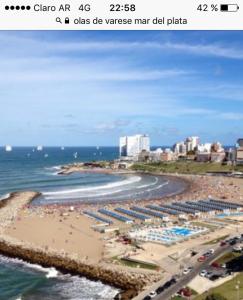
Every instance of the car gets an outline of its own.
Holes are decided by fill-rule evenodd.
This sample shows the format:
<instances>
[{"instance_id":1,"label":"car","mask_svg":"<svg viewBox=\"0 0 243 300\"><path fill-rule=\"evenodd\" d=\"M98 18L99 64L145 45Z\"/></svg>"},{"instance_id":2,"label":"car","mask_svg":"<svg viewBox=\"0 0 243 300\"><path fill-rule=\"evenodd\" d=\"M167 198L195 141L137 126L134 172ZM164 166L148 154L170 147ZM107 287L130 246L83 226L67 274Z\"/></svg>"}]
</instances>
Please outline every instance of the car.
<instances>
[{"instance_id":1,"label":"car","mask_svg":"<svg viewBox=\"0 0 243 300\"><path fill-rule=\"evenodd\" d=\"M226 264L224 263L225 264L221 264L221 268L226 268Z\"/></svg>"},{"instance_id":2,"label":"car","mask_svg":"<svg viewBox=\"0 0 243 300\"><path fill-rule=\"evenodd\" d=\"M151 296L149 297L153 298L158 294L154 291L151 291L148 296Z\"/></svg>"},{"instance_id":3,"label":"car","mask_svg":"<svg viewBox=\"0 0 243 300\"><path fill-rule=\"evenodd\" d=\"M207 259L206 258L204 255L198 258L198 262L203 262Z\"/></svg>"},{"instance_id":4,"label":"car","mask_svg":"<svg viewBox=\"0 0 243 300\"><path fill-rule=\"evenodd\" d=\"M161 293L166 289L162 286L161 286L156 289L156 293L159 294Z\"/></svg>"},{"instance_id":5,"label":"car","mask_svg":"<svg viewBox=\"0 0 243 300\"><path fill-rule=\"evenodd\" d=\"M222 241L220 244L221 248L222 247L227 245L227 242L226 241Z\"/></svg>"},{"instance_id":6,"label":"car","mask_svg":"<svg viewBox=\"0 0 243 300\"><path fill-rule=\"evenodd\" d=\"M210 249L209 248L208 253L214 254L215 250L214 249Z\"/></svg>"},{"instance_id":7,"label":"car","mask_svg":"<svg viewBox=\"0 0 243 300\"><path fill-rule=\"evenodd\" d=\"M219 263L215 262L214 262L210 265L214 268L220 268L221 267Z\"/></svg>"},{"instance_id":8,"label":"car","mask_svg":"<svg viewBox=\"0 0 243 300\"><path fill-rule=\"evenodd\" d=\"M221 276L214 274L208 278L212 281L216 281L215 280L219 279L219 277Z\"/></svg>"},{"instance_id":9,"label":"car","mask_svg":"<svg viewBox=\"0 0 243 300\"><path fill-rule=\"evenodd\" d=\"M232 240L228 243L232 246L235 245L237 243L236 240Z\"/></svg>"},{"instance_id":10,"label":"car","mask_svg":"<svg viewBox=\"0 0 243 300\"><path fill-rule=\"evenodd\" d=\"M238 245L237 245L233 247L233 252L241 252L242 251L242 247Z\"/></svg>"},{"instance_id":11,"label":"car","mask_svg":"<svg viewBox=\"0 0 243 300\"><path fill-rule=\"evenodd\" d=\"M189 297L192 295L192 291L187 287L186 288L182 288L178 293L180 296L184 296Z\"/></svg>"},{"instance_id":12,"label":"car","mask_svg":"<svg viewBox=\"0 0 243 300\"><path fill-rule=\"evenodd\" d=\"M203 270L198 274L202 277L206 277L207 273L207 271L205 270Z\"/></svg>"},{"instance_id":13,"label":"car","mask_svg":"<svg viewBox=\"0 0 243 300\"><path fill-rule=\"evenodd\" d=\"M171 278L170 282L171 284L171 285L176 283L178 281L174 278L175 277Z\"/></svg>"},{"instance_id":14,"label":"car","mask_svg":"<svg viewBox=\"0 0 243 300\"><path fill-rule=\"evenodd\" d=\"M213 254L211 252L207 252L202 255L205 256L207 258L211 256Z\"/></svg>"},{"instance_id":15,"label":"car","mask_svg":"<svg viewBox=\"0 0 243 300\"><path fill-rule=\"evenodd\" d=\"M166 289L170 287L172 285L170 281L167 281L164 285L165 290Z\"/></svg>"},{"instance_id":16,"label":"car","mask_svg":"<svg viewBox=\"0 0 243 300\"><path fill-rule=\"evenodd\" d=\"M192 267L188 267L189 268L185 268L183 271L183 274L186 275L190 273L191 272L193 268Z\"/></svg>"},{"instance_id":17,"label":"car","mask_svg":"<svg viewBox=\"0 0 243 300\"><path fill-rule=\"evenodd\" d=\"M214 272L210 271L206 273L208 274L205 275L206 278L210 278L213 274L213 273Z\"/></svg>"},{"instance_id":18,"label":"car","mask_svg":"<svg viewBox=\"0 0 243 300\"><path fill-rule=\"evenodd\" d=\"M151 300L152 298L151 297L147 295L147 296L144 297L143 300Z\"/></svg>"}]
</instances>

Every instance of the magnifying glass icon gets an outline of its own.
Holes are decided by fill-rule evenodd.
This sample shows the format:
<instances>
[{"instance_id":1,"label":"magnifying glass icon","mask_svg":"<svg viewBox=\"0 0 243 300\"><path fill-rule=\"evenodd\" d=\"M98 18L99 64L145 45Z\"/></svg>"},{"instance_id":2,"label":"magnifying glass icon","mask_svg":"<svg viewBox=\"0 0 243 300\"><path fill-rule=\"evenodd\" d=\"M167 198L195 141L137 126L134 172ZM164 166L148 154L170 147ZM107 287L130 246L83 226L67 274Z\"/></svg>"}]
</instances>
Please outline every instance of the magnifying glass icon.
<instances>
[{"instance_id":1,"label":"magnifying glass icon","mask_svg":"<svg viewBox=\"0 0 243 300\"><path fill-rule=\"evenodd\" d=\"M57 17L56 20L56 22L60 22L58 23L62 24L61 18L59 17Z\"/></svg>"}]
</instances>

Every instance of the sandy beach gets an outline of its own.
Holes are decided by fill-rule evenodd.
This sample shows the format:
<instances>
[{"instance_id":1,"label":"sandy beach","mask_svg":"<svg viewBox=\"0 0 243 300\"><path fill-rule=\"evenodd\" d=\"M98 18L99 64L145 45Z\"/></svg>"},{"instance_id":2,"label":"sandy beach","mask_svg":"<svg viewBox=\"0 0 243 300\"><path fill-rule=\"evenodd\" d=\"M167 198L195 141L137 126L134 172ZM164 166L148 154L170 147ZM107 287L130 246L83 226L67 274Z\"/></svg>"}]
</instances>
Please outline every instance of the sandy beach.
<instances>
[{"instance_id":1,"label":"sandy beach","mask_svg":"<svg viewBox=\"0 0 243 300\"><path fill-rule=\"evenodd\" d=\"M62 213L56 210L54 212L37 209L35 212L24 208L18 215L18 218L6 229L5 233L8 235L23 241L27 241L44 248L52 248L69 253L73 253L80 257L84 257L97 263L102 257L104 246L104 242L101 237L100 234L91 229L92 221L78 212L67 213L69 216L62 216Z\"/></svg>"},{"instance_id":2,"label":"sandy beach","mask_svg":"<svg viewBox=\"0 0 243 300\"><path fill-rule=\"evenodd\" d=\"M96 209L104 207L104 203L95 205L91 204L76 204L73 208L75 210L70 212L70 205L61 205L38 206L24 205L21 209L21 202L17 202L20 204L18 208L18 213L4 224L5 232L8 235L23 241L28 241L38 246L48 248L48 247L69 253L74 253L80 257L84 257L95 262L102 260L105 249L105 241L103 236L93 230L91 226L98 223L82 214L83 209ZM150 200L151 203L169 202L176 200L193 200L204 199L209 196L219 199L224 199L230 201L243 201L243 190L242 179L236 178L205 176L201 176L179 175L184 179L188 180L189 184L188 189L181 194L161 199ZM127 200L121 204L127 206L138 203L137 202ZM116 203L109 203L105 205L108 209L113 209ZM127 227L123 223L114 223L120 227ZM140 204L147 204L148 200L144 201L139 201ZM27 195L23 193L23 198Z\"/></svg>"}]
</instances>

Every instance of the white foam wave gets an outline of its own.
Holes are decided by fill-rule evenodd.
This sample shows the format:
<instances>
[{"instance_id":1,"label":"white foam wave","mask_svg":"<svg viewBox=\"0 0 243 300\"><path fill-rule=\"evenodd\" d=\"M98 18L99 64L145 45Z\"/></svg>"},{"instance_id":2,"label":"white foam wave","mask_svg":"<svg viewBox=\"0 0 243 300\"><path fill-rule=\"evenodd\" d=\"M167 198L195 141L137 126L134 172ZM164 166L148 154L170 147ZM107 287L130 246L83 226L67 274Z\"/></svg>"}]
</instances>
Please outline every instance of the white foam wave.
<instances>
[{"instance_id":1,"label":"white foam wave","mask_svg":"<svg viewBox=\"0 0 243 300\"><path fill-rule=\"evenodd\" d=\"M48 278L53 278L57 277L59 273L58 272L55 268L50 268L49 267L48 272L46 276Z\"/></svg>"},{"instance_id":2,"label":"white foam wave","mask_svg":"<svg viewBox=\"0 0 243 300\"><path fill-rule=\"evenodd\" d=\"M59 295L60 293L65 299L80 300L92 300L96 299L103 300L112 300L119 291L119 290L104 284L100 282L90 281L84 277L74 276L62 275L64 281L59 283L54 287L53 291L57 290Z\"/></svg>"},{"instance_id":3,"label":"white foam wave","mask_svg":"<svg viewBox=\"0 0 243 300\"><path fill-rule=\"evenodd\" d=\"M169 181L166 182L151 189L147 189L147 192L150 192L161 188L166 185L168 185Z\"/></svg>"},{"instance_id":4,"label":"white foam wave","mask_svg":"<svg viewBox=\"0 0 243 300\"><path fill-rule=\"evenodd\" d=\"M55 172L51 172L49 173L48 171L47 175L51 175L56 176L58 175L61 169L61 166L54 166L52 167L46 167L45 170L51 171L55 170Z\"/></svg>"},{"instance_id":5,"label":"white foam wave","mask_svg":"<svg viewBox=\"0 0 243 300\"><path fill-rule=\"evenodd\" d=\"M150 184L142 185L135 188L139 189L144 188L155 185L158 183L158 178L156 177L154 182L152 183L148 183Z\"/></svg>"},{"instance_id":6,"label":"white foam wave","mask_svg":"<svg viewBox=\"0 0 243 300\"><path fill-rule=\"evenodd\" d=\"M77 196L73 195L71 197L71 199L78 199L90 197L99 197L111 195L117 193L123 192L125 190L123 190L119 189L121 190L116 190L103 193L99 193L91 194L85 193L85 195L75 195ZM58 196L45 197L46 200L61 200L70 199L70 196L60 196L56 195Z\"/></svg>"},{"instance_id":7,"label":"white foam wave","mask_svg":"<svg viewBox=\"0 0 243 300\"><path fill-rule=\"evenodd\" d=\"M169 181L166 182L152 189L143 190L138 192L134 192L129 194L125 194L118 196L116 196L116 200L120 198L124 198L124 197L128 198L129 197L133 197L137 195L146 194L144 193L149 193L154 190L160 189L161 188L169 183Z\"/></svg>"},{"instance_id":8,"label":"white foam wave","mask_svg":"<svg viewBox=\"0 0 243 300\"><path fill-rule=\"evenodd\" d=\"M61 168L61 166L54 166L50 167L45 167L46 170L60 170Z\"/></svg>"},{"instance_id":9,"label":"white foam wave","mask_svg":"<svg viewBox=\"0 0 243 300\"><path fill-rule=\"evenodd\" d=\"M4 195L0 198L0 202L2 200L8 199L10 197L10 193Z\"/></svg>"},{"instance_id":10,"label":"white foam wave","mask_svg":"<svg viewBox=\"0 0 243 300\"><path fill-rule=\"evenodd\" d=\"M90 187L77 189L63 190L64 191L49 192L43 193L44 196L59 195L66 194L70 194L79 192L83 192L94 191L104 189L109 189L118 187L132 184L138 182L142 179L140 176L131 176L133 177L129 177L128 179L113 183L106 184L101 186Z\"/></svg>"},{"instance_id":11,"label":"white foam wave","mask_svg":"<svg viewBox=\"0 0 243 300\"><path fill-rule=\"evenodd\" d=\"M71 196L72 199L79 199L91 197L93 198L106 196L115 194L119 193L124 192L130 189L131 188L125 188L121 189L115 189L104 192L97 193L96 190L90 191L88 194L86 191L85 195L80 194L74 195ZM59 195L55 196L48 196L44 198L47 200L61 200L70 199L70 195L66 196ZM135 187L136 189L140 189L153 186L157 184L158 183L158 179L157 177L154 179L156 180L151 183L146 184ZM165 184L161 185L157 188L154 189L157 189L164 187L162 186L168 183L163 183ZM146 190L141 193L148 191ZM153 190L152 188L151 191ZM128 194L131 195L133 194ZM136 192L135 194L137 194Z\"/></svg>"},{"instance_id":12,"label":"white foam wave","mask_svg":"<svg viewBox=\"0 0 243 300\"><path fill-rule=\"evenodd\" d=\"M158 182L156 179L156 183L144 185L143 188L145 187L149 187L153 186L152 188L144 189L141 191L136 192L133 190L129 189L125 189L111 190L107 192L103 193L85 193L85 195L78 194L76 195L72 195L71 198L72 200L86 198L92 197L93 198L107 196L123 192L122 196L121 194L116 196L115 195L116 199L127 197L134 197L134 196L152 192L156 190L158 190L169 184L169 180L161 184L156 186ZM70 194L69 196L65 196L55 195L57 196L53 196L45 197L46 200L61 200L70 199ZM128 194L123 193L128 190ZM139 190L143 187L139 186Z\"/></svg>"},{"instance_id":13,"label":"white foam wave","mask_svg":"<svg viewBox=\"0 0 243 300\"><path fill-rule=\"evenodd\" d=\"M19 264L20 264L29 268L32 269L36 270L43 273L46 273L46 277L49 278L57 277L59 273L58 272L54 267L47 268L43 267L42 266L37 264L33 264L29 263L17 258L10 258L0 255L0 262L8 263Z\"/></svg>"}]
</instances>

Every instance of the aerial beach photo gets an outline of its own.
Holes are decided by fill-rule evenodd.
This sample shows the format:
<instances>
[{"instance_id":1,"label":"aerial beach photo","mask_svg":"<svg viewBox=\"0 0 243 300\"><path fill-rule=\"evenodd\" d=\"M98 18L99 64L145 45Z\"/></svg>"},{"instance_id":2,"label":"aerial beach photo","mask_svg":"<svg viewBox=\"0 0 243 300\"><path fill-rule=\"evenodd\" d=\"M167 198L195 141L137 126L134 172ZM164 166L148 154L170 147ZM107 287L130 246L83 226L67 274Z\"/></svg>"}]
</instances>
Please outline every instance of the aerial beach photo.
<instances>
[{"instance_id":1,"label":"aerial beach photo","mask_svg":"<svg viewBox=\"0 0 243 300\"><path fill-rule=\"evenodd\" d=\"M134 299L177 300L181 299L208 300L237 300L243 298L243 93L242 85L243 49L243 34L239 31L128 31L62 31L0 31L0 63L1 67L0 94L1 103L0 142L0 300L89 300Z\"/></svg>"}]
</instances>

